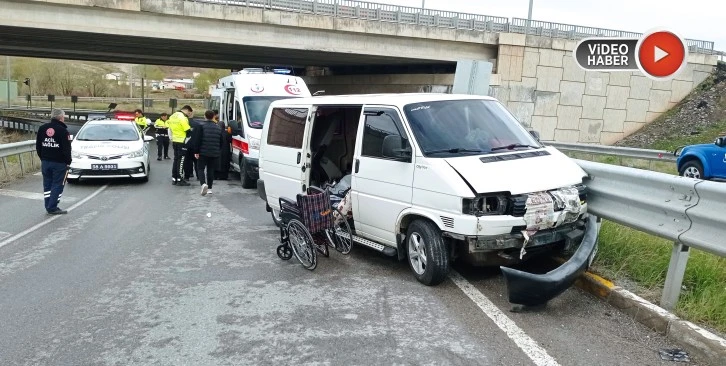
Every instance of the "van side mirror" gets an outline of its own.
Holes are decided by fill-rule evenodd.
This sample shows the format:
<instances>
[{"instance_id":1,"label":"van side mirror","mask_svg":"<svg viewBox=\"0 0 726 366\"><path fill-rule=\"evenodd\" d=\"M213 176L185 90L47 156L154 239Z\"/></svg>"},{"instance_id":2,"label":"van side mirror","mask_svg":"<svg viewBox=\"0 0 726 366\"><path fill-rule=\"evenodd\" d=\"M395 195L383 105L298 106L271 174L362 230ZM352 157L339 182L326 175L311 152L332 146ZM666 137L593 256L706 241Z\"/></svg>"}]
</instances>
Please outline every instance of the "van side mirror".
<instances>
[{"instance_id":1,"label":"van side mirror","mask_svg":"<svg viewBox=\"0 0 726 366\"><path fill-rule=\"evenodd\" d=\"M389 135L384 138L382 146L382 155L384 158L388 158L399 161L406 162L410 162L411 160L412 152L411 147L406 140L396 135Z\"/></svg>"},{"instance_id":2,"label":"van side mirror","mask_svg":"<svg viewBox=\"0 0 726 366\"><path fill-rule=\"evenodd\" d=\"M539 143L540 139L540 133L534 130L530 130L529 132Z\"/></svg>"},{"instance_id":3,"label":"van side mirror","mask_svg":"<svg viewBox=\"0 0 726 366\"><path fill-rule=\"evenodd\" d=\"M715 144L720 147L724 147L726 144L726 139L724 137L720 137L715 140Z\"/></svg>"}]
</instances>

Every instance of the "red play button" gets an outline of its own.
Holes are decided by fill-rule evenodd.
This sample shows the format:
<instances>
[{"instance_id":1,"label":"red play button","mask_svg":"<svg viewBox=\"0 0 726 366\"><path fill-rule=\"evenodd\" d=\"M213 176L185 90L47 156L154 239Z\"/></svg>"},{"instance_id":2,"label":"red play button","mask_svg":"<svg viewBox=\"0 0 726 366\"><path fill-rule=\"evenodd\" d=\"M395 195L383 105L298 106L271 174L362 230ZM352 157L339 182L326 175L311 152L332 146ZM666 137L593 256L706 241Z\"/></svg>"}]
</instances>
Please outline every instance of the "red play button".
<instances>
[{"instance_id":1,"label":"red play button","mask_svg":"<svg viewBox=\"0 0 726 366\"><path fill-rule=\"evenodd\" d=\"M666 78L672 76L679 71L686 62L686 47L684 42L676 35L667 31L657 31L646 36L641 40L638 52L638 57L642 71L656 78Z\"/></svg>"}]
</instances>

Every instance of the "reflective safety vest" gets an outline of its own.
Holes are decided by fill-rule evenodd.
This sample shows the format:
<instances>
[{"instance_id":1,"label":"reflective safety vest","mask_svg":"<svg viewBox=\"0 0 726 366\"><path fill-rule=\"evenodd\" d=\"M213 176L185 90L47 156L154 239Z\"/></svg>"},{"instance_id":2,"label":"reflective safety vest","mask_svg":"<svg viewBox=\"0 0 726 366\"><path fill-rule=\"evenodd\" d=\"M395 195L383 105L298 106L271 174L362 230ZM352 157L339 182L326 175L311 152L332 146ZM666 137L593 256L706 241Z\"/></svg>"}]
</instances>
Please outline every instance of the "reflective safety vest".
<instances>
[{"instance_id":1,"label":"reflective safety vest","mask_svg":"<svg viewBox=\"0 0 726 366\"><path fill-rule=\"evenodd\" d=\"M136 125L141 129L147 127L147 121L146 117L142 116L138 117L136 117L135 120Z\"/></svg>"},{"instance_id":2,"label":"reflective safety vest","mask_svg":"<svg viewBox=\"0 0 726 366\"><path fill-rule=\"evenodd\" d=\"M169 119L167 120L167 124L172 135L172 142L177 143L184 143L187 136L187 132L191 129L188 118L184 113L179 111L171 115Z\"/></svg>"},{"instance_id":3,"label":"reflective safety vest","mask_svg":"<svg viewBox=\"0 0 726 366\"><path fill-rule=\"evenodd\" d=\"M169 125L168 121L164 121L161 119L157 119L154 125L156 133L156 137L168 137L169 135Z\"/></svg>"}]
</instances>

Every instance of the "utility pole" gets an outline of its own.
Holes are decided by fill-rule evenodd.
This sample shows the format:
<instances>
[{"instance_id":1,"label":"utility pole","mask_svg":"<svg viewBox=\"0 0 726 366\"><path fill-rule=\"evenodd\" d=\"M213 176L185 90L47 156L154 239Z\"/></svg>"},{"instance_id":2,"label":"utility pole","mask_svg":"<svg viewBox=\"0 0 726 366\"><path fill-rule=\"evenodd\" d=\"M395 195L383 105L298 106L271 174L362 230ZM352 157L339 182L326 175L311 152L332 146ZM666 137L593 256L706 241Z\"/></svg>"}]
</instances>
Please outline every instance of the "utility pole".
<instances>
[{"instance_id":1,"label":"utility pole","mask_svg":"<svg viewBox=\"0 0 726 366\"><path fill-rule=\"evenodd\" d=\"M11 107L10 84L11 73L10 70L10 56L6 56L6 79L7 103L7 107L10 108Z\"/></svg>"},{"instance_id":2,"label":"utility pole","mask_svg":"<svg viewBox=\"0 0 726 366\"><path fill-rule=\"evenodd\" d=\"M529 4L528 17L525 29L525 39L529 32L532 15L533 1L534 0L529 0Z\"/></svg>"}]
</instances>

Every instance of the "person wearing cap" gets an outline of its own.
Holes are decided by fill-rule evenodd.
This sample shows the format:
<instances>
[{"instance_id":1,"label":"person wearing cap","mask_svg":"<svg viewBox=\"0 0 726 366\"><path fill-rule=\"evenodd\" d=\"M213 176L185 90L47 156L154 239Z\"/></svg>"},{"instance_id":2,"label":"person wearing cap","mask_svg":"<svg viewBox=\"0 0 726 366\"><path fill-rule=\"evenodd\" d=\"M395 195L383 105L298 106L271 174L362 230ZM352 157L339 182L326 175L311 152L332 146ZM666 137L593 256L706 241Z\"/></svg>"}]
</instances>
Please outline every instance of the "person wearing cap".
<instances>
[{"instance_id":1,"label":"person wearing cap","mask_svg":"<svg viewBox=\"0 0 726 366\"><path fill-rule=\"evenodd\" d=\"M180 111L176 112L169 117L168 124L171 137L174 154L172 173L172 177L173 185L186 186L191 185L184 177L186 162L187 149L185 145L188 140L191 133L191 128L189 122L189 118L193 117L193 110L189 105L185 105Z\"/></svg>"},{"instance_id":2,"label":"person wearing cap","mask_svg":"<svg viewBox=\"0 0 726 366\"><path fill-rule=\"evenodd\" d=\"M71 137L64 122L65 114L63 110L54 108L51 112L51 121L41 126L38 131L36 139L36 152L41 161L41 171L43 178L45 208L48 214L55 215L66 214L68 211L58 208L65 184L67 176L68 168L72 162L71 145Z\"/></svg>"},{"instance_id":3,"label":"person wearing cap","mask_svg":"<svg viewBox=\"0 0 726 366\"><path fill-rule=\"evenodd\" d=\"M160 161L162 160L162 151L163 153L163 159L171 159L168 155L169 145L170 142L169 137L169 125L167 121L169 117L167 113L162 113L159 119L156 120L154 124L156 134L157 144L157 160Z\"/></svg>"}]
</instances>

